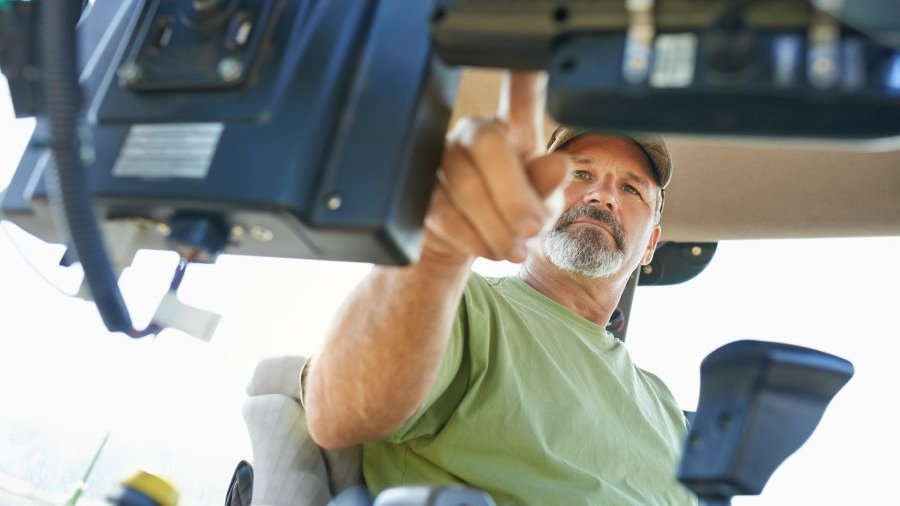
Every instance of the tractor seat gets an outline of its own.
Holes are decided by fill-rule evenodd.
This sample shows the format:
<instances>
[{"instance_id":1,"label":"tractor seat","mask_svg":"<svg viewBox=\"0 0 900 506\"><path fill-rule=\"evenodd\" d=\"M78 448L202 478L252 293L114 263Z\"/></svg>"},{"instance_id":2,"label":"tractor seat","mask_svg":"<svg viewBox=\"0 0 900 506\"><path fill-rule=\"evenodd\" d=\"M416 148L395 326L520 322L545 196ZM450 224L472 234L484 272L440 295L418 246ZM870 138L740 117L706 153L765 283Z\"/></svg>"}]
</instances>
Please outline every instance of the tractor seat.
<instances>
[{"instance_id":1,"label":"tractor seat","mask_svg":"<svg viewBox=\"0 0 900 506\"><path fill-rule=\"evenodd\" d=\"M371 504L362 474L362 451L360 446L334 450L325 450L315 444L309 436L303 408L300 401L300 373L307 361L303 356L283 356L264 359L258 364L246 389L248 396L243 405L243 417L251 440L253 459L252 505L281 506L326 506Z\"/></svg>"}]
</instances>

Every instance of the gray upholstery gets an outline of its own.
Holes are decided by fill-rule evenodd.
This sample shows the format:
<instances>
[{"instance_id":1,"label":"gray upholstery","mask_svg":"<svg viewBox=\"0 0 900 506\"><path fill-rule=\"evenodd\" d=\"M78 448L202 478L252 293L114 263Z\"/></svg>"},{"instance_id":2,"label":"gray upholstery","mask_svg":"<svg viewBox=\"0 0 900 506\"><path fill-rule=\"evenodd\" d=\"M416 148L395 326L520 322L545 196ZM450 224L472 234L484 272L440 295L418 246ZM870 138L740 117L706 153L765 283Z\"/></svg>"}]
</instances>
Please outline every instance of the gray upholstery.
<instances>
[{"instance_id":1,"label":"gray upholstery","mask_svg":"<svg viewBox=\"0 0 900 506\"><path fill-rule=\"evenodd\" d=\"M298 355L265 359L258 364L247 388L248 397L243 406L243 413L253 449L254 487L252 504L274 506L325 506L333 496L347 489L363 484L361 468L361 450L359 446L338 450L321 450L309 437L300 398L300 372L306 360Z\"/></svg>"}]
</instances>

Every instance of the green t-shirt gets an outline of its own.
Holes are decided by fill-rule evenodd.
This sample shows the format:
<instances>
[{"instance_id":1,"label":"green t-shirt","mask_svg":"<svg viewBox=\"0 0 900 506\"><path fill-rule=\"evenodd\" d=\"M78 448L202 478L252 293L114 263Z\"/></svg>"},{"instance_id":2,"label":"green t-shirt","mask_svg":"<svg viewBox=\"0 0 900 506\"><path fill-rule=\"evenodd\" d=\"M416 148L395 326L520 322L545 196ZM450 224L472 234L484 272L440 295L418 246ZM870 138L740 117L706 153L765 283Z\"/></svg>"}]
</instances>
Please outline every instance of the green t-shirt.
<instances>
[{"instance_id":1,"label":"green t-shirt","mask_svg":"<svg viewBox=\"0 0 900 506\"><path fill-rule=\"evenodd\" d=\"M413 417L387 439L366 444L363 451L364 474L373 495L390 486L421 483L462 483L489 492L498 504L527 505L667 505L696 504L695 498L674 479L686 427L684 417L670 392L658 378L636 367L622 343L601 327L539 293L518 278L487 279L473 273L469 279L439 376L431 393Z\"/></svg>"}]
</instances>

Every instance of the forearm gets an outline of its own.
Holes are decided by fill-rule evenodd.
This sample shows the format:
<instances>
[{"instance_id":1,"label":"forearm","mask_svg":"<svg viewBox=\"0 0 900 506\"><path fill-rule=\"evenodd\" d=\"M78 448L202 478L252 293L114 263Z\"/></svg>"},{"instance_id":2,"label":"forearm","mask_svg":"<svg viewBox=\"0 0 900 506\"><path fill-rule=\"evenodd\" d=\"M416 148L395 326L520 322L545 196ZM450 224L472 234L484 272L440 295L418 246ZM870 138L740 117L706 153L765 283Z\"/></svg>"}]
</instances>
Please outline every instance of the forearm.
<instances>
[{"instance_id":1,"label":"forearm","mask_svg":"<svg viewBox=\"0 0 900 506\"><path fill-rule=\"evenodd\" d=\"M399 427L413 415L432 388L441 367L452 325L474 257L523 262L526 256L526 241L540 232L544 226L555 221L543 199L560 190L571 170L569 158L558 153L535 158L540 149L538 140L543 132L545 77L538 74L515 74L503 86L506 105L500 118L469 118L457 124L448 136L431 201L424 222L423 258L410 268L378 268L354 291L337 316L320 354L313 358L306 382L305 398L308 425L313 439L324 447L341 447L382 437Z\"/></svg>"},{"instance_id":2,"label":"forearm","mask_svg":"<svg viewBox=\"0 0 900 506\"><path fill-rule=\"evenodd\" d=\"M318 444L327 447L343 447L385 436L406 421L420 405L430 390L440 368L453 322L472 262L446 262L425 255L419 263L406 268L376 267L357 288L337 314L321 351L312 362L305 393L307 419L311 435Z\"/></svg>"}]
</instances>

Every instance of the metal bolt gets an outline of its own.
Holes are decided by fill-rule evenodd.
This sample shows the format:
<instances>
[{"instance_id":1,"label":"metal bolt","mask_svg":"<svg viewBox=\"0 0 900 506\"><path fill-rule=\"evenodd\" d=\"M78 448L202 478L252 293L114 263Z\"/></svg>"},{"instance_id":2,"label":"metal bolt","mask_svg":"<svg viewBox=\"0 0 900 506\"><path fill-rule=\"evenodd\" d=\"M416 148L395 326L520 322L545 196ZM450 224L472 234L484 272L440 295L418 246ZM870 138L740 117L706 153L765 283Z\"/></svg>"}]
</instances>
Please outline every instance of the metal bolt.
<instances>
[{"instance_id":1,"label":"metal bolt","mask_svg":"<svg viewBox=\"0 0 900 506\"><path fill-rule=\"evenodd\" d=\"M636 55L631 57L628 61L628 65L631 70L643 70L647 68L648 64L648 60L645 56L641 55Z\"/></svg>"},{"instance_id":2,"label":"metal bolt","mask_svg":"<svg viewBox=\"0 0 900 506\"><path fill-rule=\"evenodd\" d=\"M165 237L171 236L172 231L171 226L166 223L161 222L156 225L156 229L159 234Z\"/></svg>"},{"instance_id":3,"label":"metal bolt","mask_svg":"<svg viewBox=\"0 0 900 506\"><path fill-rule=\"evenodd\" d=\"M237 81L242 76L244 68L242 63L234 57L226 57L218 62L217 69L218 74L223 81L230 82Z\"/></svg>"},{"instance_id":4,"label":"metal bolt","mask_svg":"<svg viewBox=\"0 0 900 506\"><path fill-rule=\"evenodd\" d=\"M238 224L231 227L231 236L235 238L239 238L244 236L246 232L245 228L241 225Z\"/></svg>"},{"instance_id":5,"label":"metal bolt","mask_svg":"<svg viewBox=\"0 0 900 506\"><path fill-rule=\"evenodd\" d=\"M206 11L217 7L223 2L219 0L193 0L192 4L195 10L199 12Z\"/></svg>"},{"instance_id":6,"label":"metal bolt","mask_svg":"<svg viewBox=\"0 0 900 506\"><path fill-rule=\"evenodd\" d=\"M234 37L234 43L238 46L242 46L246 44L252 31L253 27L252 21L248 20L244 20L239 25Z\"/></svg>"},{"instance_id":7,"label":"metal bolt","mask_svg":"<svg viewBox=\"0 0 900 506\"><path fill-rule=\"evenodd\" d=\"M250 235L255 239L262 242L271 242L274 238L274 233L269 229L260 225L256 225L250 228Z\"/></svg>"},{"instance_id":8,"label":"metal bolt","mask_svg":"<svg viewBox=\"0 0 900 506\"><path fill-rule=\"evenodd\" d=\"M156 46L160 49L166 48L170 42L174 32L172 25L164 22L162 23L160 35Z\"/></svg>"},{"instance_id":9,"label":"metal bolt","mask_svg":"<svg viewBox=\"0 0 900 506\"><path fill-rule=\"evenodd\" d=\"M824 78L830 77L835 72L837 67L835 62L833 59L825 57L820 57L815 59L812 65L812 70L815 75Z\"/></svg>"},{"instance_id":10,"label":"metal bolt","mask_svg":"<svg viewBox=\"0 0 900 506\"><path fill-rule=\"evenodd\" d=\"M703 250L701 246L695 245L691 247L691 254L696 257L700 256L702 254Z\"/></svg>"},{"instance_id":11,"label":"metal bolt","mask_svg":"<svg viewBox=\"0 0 900 506\"><path fill-rule=\"evenodd\" d=\"M327 199L326 205L329 210L336 211L341 207L342 203L342 198L337 194L333 194Z\"/></svg>"},{"instance_id":12,"label":"metal bolt","mask_svg":"<svg viewBox=\"0 0 900 506\"><path fill-rule=\"evenodd\" d=\"M647 265L642 267L642 272L644 275L648 275L652 274L653 270L654 270L652 266L653 265Z\"/></svg>"},{"instance_id":13,"label":"metal bolt","mask_svg":"<svg viewBox=\"0 0 900 506\"><path fill-rule=\"evenodd\" d=\"M133 63L126 63L119 68L117 72L118 77L126 84L133 84L140 80L143 74L143 69L139 64Z\"/></svg>"}]
</instances>

